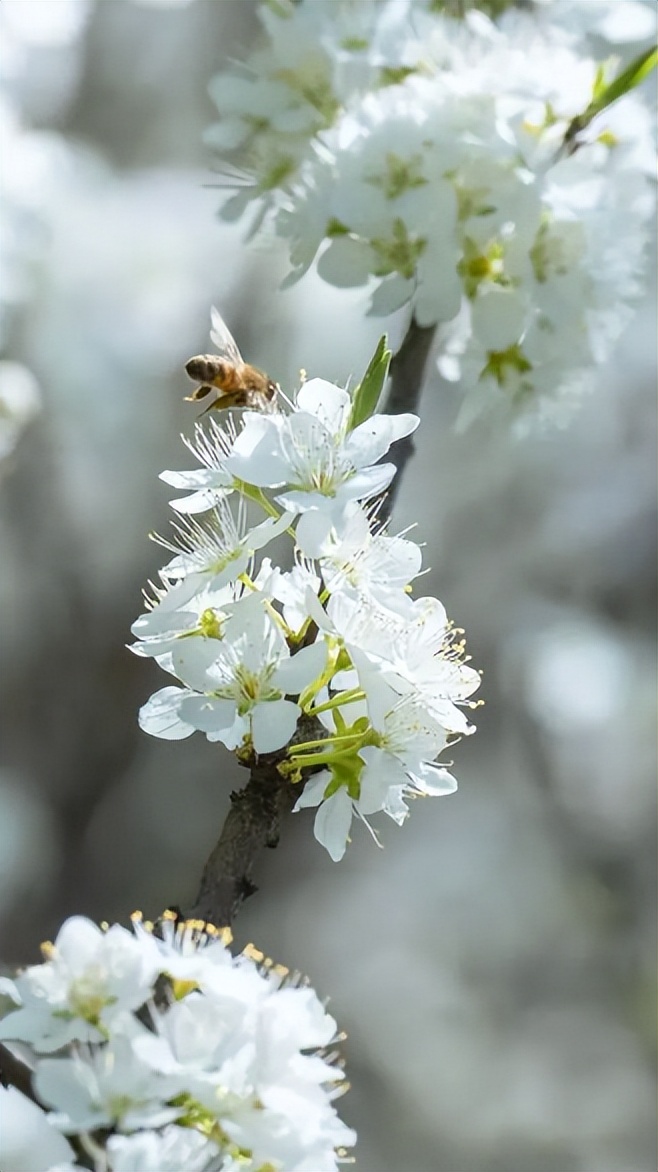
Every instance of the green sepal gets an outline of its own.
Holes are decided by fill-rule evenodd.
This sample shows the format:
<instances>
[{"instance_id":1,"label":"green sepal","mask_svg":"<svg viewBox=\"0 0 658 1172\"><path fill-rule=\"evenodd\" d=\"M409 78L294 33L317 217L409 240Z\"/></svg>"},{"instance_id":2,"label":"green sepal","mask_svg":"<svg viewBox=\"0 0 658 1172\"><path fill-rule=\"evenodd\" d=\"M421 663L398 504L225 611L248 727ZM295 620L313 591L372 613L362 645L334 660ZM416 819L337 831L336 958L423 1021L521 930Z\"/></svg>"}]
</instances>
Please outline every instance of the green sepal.
<instances>
[{"instance_id":1,"label":"green sepal","mask_svg":"<svg viewBox=\"0 0 658 1172\"><path fill-rule=\"evenodd\" d=\"M346 788L350 797L356 801L360 796L360 775L364 766L364 761L355 753L348 758L332 761L328 766L331 773L331 778L326 787L324 793L325 800L342 788Z\"/></svg>"},{"instance_id":2,"label":"green sepal","mask_svg":"<svg viewBox=\"0 0 658 1172\"><path fill-rule=\"evenodd\" d=\"M392 354L387 347L387 338L384 334L380 339L374 354L362 380L354 392L351 412L347 431L351 431L374 414L386 380Z\"/></svg>"},{"instance_id":3,"label":"green sepal","mask_svg":"<svg viewBox=\"0 0 658 1172\"><path fill-rule=\"evenodd\" d=\"M603 69L599 69L594 83L592 100L583 113L575 117L568 126L564 140L565 144L570 144L590 123L600 113L644 81L658 64L658 49L651 47L638 56L620 73L606 85Z\"/></svg>"}]
</instances>

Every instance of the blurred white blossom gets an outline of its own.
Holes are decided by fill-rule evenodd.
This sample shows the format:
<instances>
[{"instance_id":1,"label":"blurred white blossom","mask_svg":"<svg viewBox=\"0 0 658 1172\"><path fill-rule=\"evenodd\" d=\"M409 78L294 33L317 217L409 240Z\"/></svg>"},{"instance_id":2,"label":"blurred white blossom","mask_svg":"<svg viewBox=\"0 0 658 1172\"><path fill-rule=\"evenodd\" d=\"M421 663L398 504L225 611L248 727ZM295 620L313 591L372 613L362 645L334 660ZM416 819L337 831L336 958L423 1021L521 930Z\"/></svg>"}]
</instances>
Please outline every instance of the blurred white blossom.
<instances>
[{"instance_id":1,"label":"blurred white blossom","mask_svg":"<svg viewBox=\"0 0 658 1172\"><path fill-rule=\"evenodd\" d=\"M36 379L28 369L19 363L4 360L0 362L0 463L13 451L24 429L39 412L41 408L41 393Z\"/></svg>"},{"instance_id":2,"label":"blurred white blossom","mask_svg":"<svg viewBox=\"0 0 658 1172\"><path fill-rule=\"evenodd\" d=\"M310 987L250 947L236 958L229 952L230 933L166 914L155 929L136 915L131 933L117 925L102 929L78 916L63 925L55 944L45 948L46 961L18 979L15 989L23 1004L2 1020L2 1038L27 1040L33 1051L33 1086L41 1102L53 1109L47 1117L34 1105L6 1101L18 1092L7 1092L1 1103L9 1112L8 1172L55 1172L72 1151L60 1133L85 1136L88 1145L112 1172L247 1172L278 1168L290 1172L336 1172L343 1150L355 1143L355 1134L340 1121L332 1104L343 1077L332 1046L337 1039L336 1024ZM33 1164L23 1160L26 1113L35 1139ZM54 1046L57 1022L74 1023L71 1033L58 1035L58 1057L39 1056ZM89 1034L90 1013L99 1027Z\"/></svg>"},{"instance_id":3,"label":"blurred white blossom","mask_svg":"<svg viewBox=\"0 0 658 1172\"><path fill-rule=\"evenodd\" d=\"M268 43L239 68L215 78L210 91L223 116L207 139L243 170L233 178L243 186L225 203L224 214L233 219L255 201L254 229L266 213L290 246L291 270L285 284L300 278L314 262L325 281L338 286L368 286L372 313L387 315L405 306L422 326L442 324L440 370L448 380L461 380L466 396L457 425L466 426L476 415L495 409L561 421L626 324L642 282L643 256L653 201L646 174L652 167L651 118L640 97L630 96L595 120L571 156L564 149L565 132L591 99L601 66L566 20L552 19L560 5L544 4L542 13L503 11L497 22L474 10L462 20L416 0L340 8L343 27L332 22L336 4L309 0L296 5L261 8ZM594 2L568 8L598 10L583 22L590 29L613 19L613 5ZM630 4L638 29L651 17L643 4Z\"/></svg>"},{"instance_id":4,"label":"blurred white blossom","mask_svg":"<svg viewBox=\"0 0 658 1172\"><path fill-rule=\"evenodd\" d=\"M73 1151L68 1141L48 1120L44 1111L13 1086L0 1085L0 1158L3 1172L67 1172L72 1169Z\"/></svg>"}]
</instances>

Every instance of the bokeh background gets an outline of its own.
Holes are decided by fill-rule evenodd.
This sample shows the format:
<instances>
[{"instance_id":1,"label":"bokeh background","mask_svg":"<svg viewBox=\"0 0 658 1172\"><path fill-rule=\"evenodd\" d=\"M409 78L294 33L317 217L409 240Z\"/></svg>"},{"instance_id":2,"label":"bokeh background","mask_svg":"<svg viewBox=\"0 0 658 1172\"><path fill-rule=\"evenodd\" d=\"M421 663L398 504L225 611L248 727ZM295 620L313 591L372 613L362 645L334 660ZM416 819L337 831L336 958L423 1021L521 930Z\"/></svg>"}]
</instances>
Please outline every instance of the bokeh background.
<instances>
[{"instance_id":1,"label":"bokeh background","mask_svg":"<svg viewBox=\"0 0 658 1172\"><path fill-rule=\"evenodd\" d=\"M359 830L343 864L335 866L312 838L312 811L297 815L259 868L260 892L242 912L235 934L309 974L349 1036L346 1048L352 1088L341 1111L358 1130L357 1172L654 1172L655 788L655 280L649 259L647 293L615 356L569 429L516 443L489 426L454 435L458 392L434 376L424 390L417 450L398 499L395 528L417 521L430 567L422 592L437 594L467 635L474 663L484 671L479 732L456 749L457 796L416 805L405 829L382 825L382 852ZM241 773L224 750L197 736L180 744L151 740L137 729L136 710L163 681L154 665L126 651L143 584L163 560L146 533L167 528L167 490L157 472L189 465L178 434L193 426L182 363L207 347L208 306L219 305L247 356L288 386L301 368L340 382L363 371L382 324L364 317L365 292L332 290L310 275L294 291L278 292L286 260L275 241L245 245L238 227L216 219L220 198L201 135L215 115L205 91L212 74L251 43L258 29L251 0L2 0L2 230L1 357L32 372L31 421L23 431L0 418L0 606L1 610L0 953L4 962L26 963L72 912L123 922L136 906L153 916L167 904L188 904ZM0 384L10 396L31 376L4 364Z\"/></svg>"}]
</instances>

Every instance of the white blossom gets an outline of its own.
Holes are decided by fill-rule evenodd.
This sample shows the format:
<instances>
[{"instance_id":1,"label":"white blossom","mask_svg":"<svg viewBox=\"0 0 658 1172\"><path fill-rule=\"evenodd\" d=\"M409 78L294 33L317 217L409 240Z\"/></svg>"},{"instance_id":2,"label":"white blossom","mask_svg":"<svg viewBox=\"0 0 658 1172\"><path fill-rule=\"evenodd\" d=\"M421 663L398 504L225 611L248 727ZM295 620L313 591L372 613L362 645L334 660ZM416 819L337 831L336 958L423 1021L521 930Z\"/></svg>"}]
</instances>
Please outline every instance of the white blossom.
<instances>
[{"instance_id":1,"label":"white blossom","mask_svg":"<svg viewBox=\"0 0 658 1172\"><path fill-rule=\"evenodd\" d=\"M61 1133L81 1136L101 1166L113 1172L262 1172L267 1168L297 1172L336 1172L345 1148L354 1145L356 1135L340 1121L333 1104L344 1077L336 1061L337 1025L311 987L249 946L237 957L229 952L230 932L165 914L156 927L135 914L132 934L115 925L103 933L109 942L127 934L151 971L148 991L135 979L140 995L127 1000L94 1039L69 1045L57 1058L35 1055L34 1092L51 1111L48 1116L15 1092L0 1092L0 1104L10 1120L3 1128L3 1167L9 1172L63 1172L73 1151ZM80 941L81 948L101 930L78 917L62 926L58 939ZM55 1015L62 1000L53 983L44 982L44 998ZM39 1018L41 1011L32 1005L9 1014L6 1021L24 1012ZM33 1142L29 1157L23 1131L30 1128Z\"/></svg>"},{"instance_id":2,"label":"white blossom","mask_svg":"<svg viewBox=\"0 0 658 1172\"><path fill-rule=\"evenodd\" d=\"M277 519L269 517L254 527L248 527L245 508L239 508L236 517L227 501L221 498L201 523L193 517L182 517L173 525L177 537L173 543L158 537L159 543L174 552L174 556L161 572L165 579L177 580L184 579L191 594L204 588L217 590L235 580L248 569L253 554L283 532L289 525L292 515L285 513Z\"/></svg>"},{"instance_id":3,"label":"white blossom","mask_svg":"<svg viewBox=\"0 0 658 1172\"><path fill-rule=\"evenodd\" d=\"M221 638L211 640L192 638L180 640L172 653L172 670L186 687L182 689L166 689L156 694L140 712L141 728L156 735L162 735L162 704L171 702L174 712L172 730L182 725L205 732L209 740L220 740L229 748L235 748L248 736L257 753L272 752L286 744L293 734L301 711L297 703L284 697L299 694L323 669L327 649L322 641L300 650L292 657L281 631L256 596L251 596L226 622Z\"/></svg>"},{"instance_id":4,"label":"white blossom","mask_svg":"<svg viewBox=\"0 0 658 1172\"><path fill-rule=\"evenodd\" d=\"M358 37L341 41L326 31L336 6L328 0L303 0L282 14L263 17L269 42L249 67L266 70L287 112L282 123L246 69L230 100L231 75L214 81L245 133L231 139L241 165L253 168L253 180L228 205L235 214L255 200L290 246L291 269L285 285L301 277L314 262L321 277L337 286L364 286L371 294L371 313L388 314L402 308L422 326L441 325L439 367L447 379L461 382L464 397L458 427L491 410L513 416L521 430L532 418L562 422L625 326L641 288L648 221L655 202L646 178L653 169L653 122L640 94L628 95L591 122L568 152L564 139L572 120L586 111L604 68L586 34L642 43L655 24L655 5L597 0L561 4L546 0L525 12L510 7L494 19L472 10L461 21L422 0L369 6ZM271 167L266 181L256 157ZM295 140L290 152L284 144L287 134Z\"/></svg>"},{"instance_id":5,"label":"white blossom","mask_svg":"<svg viewBox=\"0 0 658 1172\"><path fill-rule=\"evenodd\" d=\"M71 1146L62 1134L54 1128L41 1108L12 1086L7 1087L0 1085L0 1154L3 1172L71 1172L73 1165L73 1152Z\"/></svg>"},{"instance_id":6,"label":"white blossom","mask_svg":"<svg viewBox=\"0 0 658 1172\"><path fill-rule=\"evenodd\" d=\"M41 409L41 393L35 377L27 368L18 363L2 360L0 364L0 463L11 454L25 428Z\"/></svg>"},{"instance_id":7,"label":"white blossom","mask_svg":"<svg viewBox=\"0 0 658 1172\"><path fill-rule=\"evenodd\" d=\"M250 412L226 462L228 470L241 479L259 487L287 488L275 498L281 507L294 513L316 510L328 513L339 522L347 505L354 500L366 500L385 490L395 474L395 465L377 463L393 443L414 431L418 425L418 417L411 414L392 416L374 415L353 429L349 429L351 399L348 392L321 379L312 379L299 390L292 414L263 415Z\"/></svg>"},{"instance_id":8,"label":"white blossom","mask_svg":"<svg viewBox=\"0 0 658 1172\"><path fill-rule=\"evenodd\" d=\"M317 560L328 588L332 594L347 587L369 596L386 606L407 608L408 600L405 590L421 570L422 552L417 544L400 536L389 536L385 533L373 531L373 521L360 504L354 504L347 510L339 531L332 525L330 515L313 511L301 515L296 532L297 540L304 553Z\"/></svg>"},{"instance_id":9,"label":"white blossom","mask_svg":"<svg viewBox=\"0 0 658 1172\"><path fill-rule=\"evenodd\" d=\"M26 968L15 981L15 994L20 1007L0 1021L0 1038L27 1042L40 1052L57 1050L73 1040L98 1041L104 1036L114 1018L140 1007L148 997L158 964L157 951L152 941L140 945L130 932L118 925L105 932L84 917L72 917L62 926L54 944L44 946L45 963Z\"/></svg>"},{"instance_id":10,"label":"white blossom","mask_svg":"<svg viewBox=\"0 0 658 1172\"><path fill-rule=\"evenodd\" d=\"M457 783L449 772L434 760L447 744L446 731L428 712L421 696L408 693L401 697L372 669L360 678L364 686L368 719L359 716L349 729L341 724L341 755L307 782L294 810L319 806L314 823L314 835L336 862L343 857L348 842L352 819L355 815L368 825L367 816L383 811L400 825L409 813L404 797L423 795L438 796L456 791ZM354 735L354 757L346 759L345 737L351 730Z\"/></svg>"},{"instance_id":11,"label":"white blossom","mask_svg":"<svg viewBox=\"0 0 658 1172\"><path fill-rule=\"evenodd\" d=\"M67 1134L107 1127L128 1131L156 1128L170 1122L181 1114L181 1107L167 1106L165 1101L175 1093L175 1081L154 1070L139 1058L135 1043L138 1024L135 1018L131 1037L117 1032L106 1045L86 1055L79 1051L70 1058L44 1058L38 1063L34 1077L34 1088L40 1100L55 1110L50 1117L54 1125Z\"/></svg>"},{"instance_id":12,"label":"white blossom","mask_svg":"<svg viewBox=\"0 0 658 1172\"><path fill-rule=\"evenodd\" d=\"M235 489L234 481L226 469L224 461L231 451L235 436L235 429L230 418L224 427L220 427L211 416L204 427L199 424L195 426L194 440L188 441L183 437L187 447L204 467L182 472L166 470L159 477L174 488L191 491L191 495L173 500L169 503L179 512L186 513L203 512L211 508Z\"/></svg>"},{"instance_id":13,"label":"white blossom","mask_svg":"<svg viewBox=\"0 0 658 1172\"><path fill-rule=\"evenodd\" d=\"M160 1131L147 1130L129 1135L111 1135L106 1143L111 1172L190 1172L220 1172L217 1146L198 1132L171 1124ZM226 1166L222 1161L222 1172Z\"/></svg>"}]
</instances>

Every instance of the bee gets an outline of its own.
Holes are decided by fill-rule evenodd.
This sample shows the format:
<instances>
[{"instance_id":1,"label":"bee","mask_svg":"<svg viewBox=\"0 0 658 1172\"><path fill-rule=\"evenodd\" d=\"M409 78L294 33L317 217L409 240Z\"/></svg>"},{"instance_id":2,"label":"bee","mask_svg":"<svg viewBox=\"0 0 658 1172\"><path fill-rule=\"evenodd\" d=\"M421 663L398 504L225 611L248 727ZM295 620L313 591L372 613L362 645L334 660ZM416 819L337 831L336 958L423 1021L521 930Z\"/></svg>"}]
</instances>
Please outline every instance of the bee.
<instances>
[{"instance_id":1,"label":"bee","mask_svg":"<svg viewBox=\"0 0 658 1172\"><path fill-rule=\"evenodd\" d=\"M203 411L219 410L235 407L244 407L267 413L276 411L276 397L280 387L267 374L244 361L233 337L217 309L213 307L211 311L212 328L210 336L217 349L217 354L196 355L185 364L186 373L200 384L185 400L197 402L215 390L218 396Z\"/></svg>"}]
</instances>

